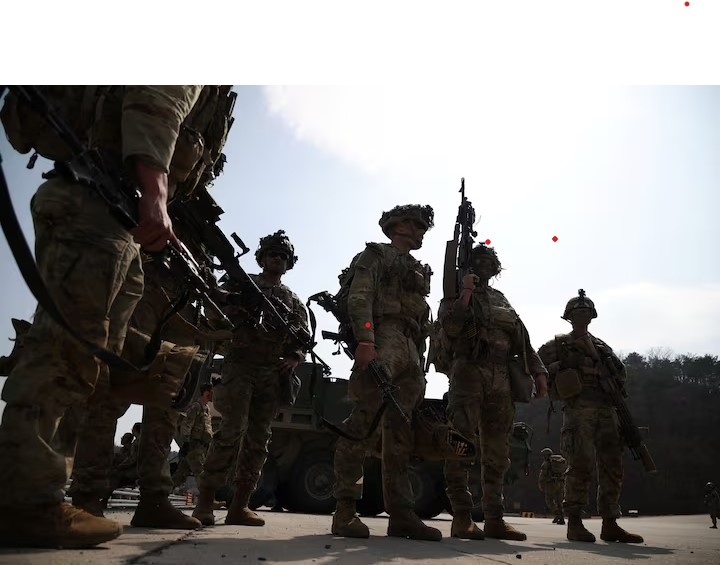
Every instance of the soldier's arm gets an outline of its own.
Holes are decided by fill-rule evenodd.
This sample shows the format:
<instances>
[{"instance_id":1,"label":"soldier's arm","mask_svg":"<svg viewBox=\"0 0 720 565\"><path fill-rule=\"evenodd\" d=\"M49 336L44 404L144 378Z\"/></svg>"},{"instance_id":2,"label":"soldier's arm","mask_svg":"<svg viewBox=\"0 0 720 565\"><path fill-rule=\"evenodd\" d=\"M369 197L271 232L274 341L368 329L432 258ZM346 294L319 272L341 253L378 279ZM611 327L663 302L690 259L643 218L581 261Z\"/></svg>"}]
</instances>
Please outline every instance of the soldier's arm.
<instances>
[{"instance_id":1,"label":"soldier's arm","mask_svg":"<svg viewBox=\"0 0 720 565\"><path fill-rule=\"evenodd\" d=\"M200 412L199 403L193 403L187 411L186 416L181 425L181 429L180 430L182 438L185 440L189 439L197 418Z\"/></svg>"},{"instance_id":2,"label":"soldier's arm","mask_svg":"<svg viewBox=\"0 0 720 565\"><path fill-rule=\"evenodd\" d=\"M472 309L463 304L462 300L458 298L450 305L446 307L445 311L441 314L439 313L440 322L447 336L451 338L455 338L459 336L465 324L472 316Z\"/></svg>"},{"instance_id":3,"label":"soldier's arm","mask_svg":"<svg viewBox=\"0 0 720 565\"><path fill-rule=\"evenodd\" d=\"M161 251L169 242L177 248L181 248L181 244L173 232L171 220L167 212L169 189L168 172L181 124L197 99L201 86L139 86L127 88L123 101L121 124L123 159L134 176L142 194L138 204L138 226L132 230L133 238L148 252Z\"/></svg>"},{"instance_id":4,"label":"soldier's arm","mask_svg":"<svg viewBox=\"0 0 720 565\"><path fill-rule=\"evenodd\" d=\"M354 335L358 342L375 342L373 308L383 261L382 252L372 246L368 246L362 253L356 263L356 270L348 293L348 311Z\"/></svg>"}]
</instances>

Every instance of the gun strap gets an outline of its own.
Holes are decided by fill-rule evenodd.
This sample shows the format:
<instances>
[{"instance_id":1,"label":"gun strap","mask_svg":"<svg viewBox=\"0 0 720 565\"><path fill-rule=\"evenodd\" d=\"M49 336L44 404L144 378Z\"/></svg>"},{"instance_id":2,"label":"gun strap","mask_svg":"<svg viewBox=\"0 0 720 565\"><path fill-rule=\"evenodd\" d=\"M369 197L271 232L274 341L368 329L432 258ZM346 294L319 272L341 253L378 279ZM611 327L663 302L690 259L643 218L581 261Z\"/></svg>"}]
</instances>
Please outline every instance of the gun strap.
<instances>
[{"instance_id":1,"label":"gun strap","mask_svg":"<svg viewBox=\"0 0 720 565\"><path fill-rule=\"evenodd\" d=\"M311 376L309 392L313 411L324 426L337 435L354 442L364 441L373 435L381 420L385 410L390 402L390 399L384 399L373 418L367 432L364 436L354 436L348 433L336 424L328 420L317 411L314 401L314 391L317 380L317 374L315 360L320 358L311 350L311 356L314 364ZM316 343L315 339L317 328L317 321L313 311L310 305L316 295L312 295L306 303L312 336L312 344ZM320 360L326 367L328 366Z\"/></svg>"},{"instance_id":2,"label":"gun strap","mask_svg":"<svg viewBox=\"0 0 720 565\"><path fill-rule=\"evenodd\" d=\"M11 251L25 282L38 303L52 319L87 350L89 354L112 366L128 371L136 372L141 370L114 353L89 341L77 333L68 322L66 318L58 308L43 281L15 213L7 182L2 167L2 159L0 155L0 223Z\"/></svg>"}]
</instances>

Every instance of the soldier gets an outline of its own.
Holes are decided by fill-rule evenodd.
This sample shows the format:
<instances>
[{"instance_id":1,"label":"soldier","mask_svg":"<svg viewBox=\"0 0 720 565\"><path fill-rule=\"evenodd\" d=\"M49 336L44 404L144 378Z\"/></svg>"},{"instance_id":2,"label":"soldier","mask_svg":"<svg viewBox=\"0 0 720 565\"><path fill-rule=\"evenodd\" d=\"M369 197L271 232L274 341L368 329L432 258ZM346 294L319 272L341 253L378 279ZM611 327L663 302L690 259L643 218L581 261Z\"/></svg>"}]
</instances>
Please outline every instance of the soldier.
<instances>
[{"instance_id":1,"label":"soldier","mask_svg":"<svg viewBox=\"0 0 720 565\"><path fill-rule=\"evenodd\" d=\"M409 416L424 398L425 386L422 357L429 328L429 308L425 299L429 292L429 268L424 267L408 252L421 248L425 232L433 226L433 211L430 206L404 205L383 213L379 223L390 244L369 243L355 263L355 272L350 284L347 307L357 345L354 366L347 391L354 404L352 412L344 422L348 433L361 438L368 433L372 421L382 404L382 393L367 370L370 362L376 360L385 366L396 388L394 395L405 414ZM413 430L392 404L382 413L382 468L385 508L389 515L387 536L436 541L442 540L441 532L424 524L414 512L414 501L408 471L414 440ZM336 509L332 524L332 533L339 536L369 538L369 530L356 515L356 500L361 498L363 466L366 450L378 442L376 433L366 441L356 442L341 437L337 440L334 460Z\"/></svg>"},{"instance_id":2,"label":"soldier","mask_svg":"<svg viewBox=\"0 0 720 565\"><path fill-rule=\"evenodd\" d=\"M544 493L547 507L554 516L553 523L563 525L565 524L562 507L564 480L564 474L567 469L567 463L565 459L562 455L556 454L549 448L544 448L541 452L544 458L538 477L538 486L540 491Z\"/></svg>"},{"instance_id":3,"label":"soldier","mask_svg":"<svg viewBox=\"0 0 720 565\"><path fill-rule=\"evenodd\" d=\"M77 333L96 345L121 353L131 314L144 292L140 247L150 252L160 251L169 243L178 245L166 207L170 191L171 164L182 123L199 97L201 86L131 86L120 88L62 87L79 124L89 117L93 120L89 128L76 131L87 144L102 151L110 170L126 170L142 193L138 203L139 224L130 234L90 183L77 180L88 176L59 139L54 144L66 153L57 155L40 144L57 139L45 120L14 120L12 110L2 116L6 133L14 147L24 153L35 147L39 154L56 160L56 167L34 195L31 206L35 230L35 255L38 269L57 307L73 325ZM24 351L6 382L1 395L6 404L0 427L0 460L14 463L0 466L0 546L86 548L114 539L123 531L119 523L96 516L63 502L63 491L72 454L61 454L50 447L60 420L69 408L82 406L100 383L108 381L108 368L53 320L43 307L37 307L32 327L24 340Z\"/></svg>"},{"instance_id":4,"label":"soldier","mask_svg":"<svg viewBox=\"0 0 720 565\"><path fill-rule=\"evenodd\" d=\"M611 401L601 388L598 377L616 378L623 389L626 373L624 365L608 345L588 332L588 325L597 315L594 305L581 288L578 296L569 300L562 317L573 325L570 334L560 334L540 347L539 355L550 371L551 398L563 400L563 425L561 433L561 450L567 459L568 469L565 476L564 511L568 517L567 539L594 543L596 537L584 527L581 517L582 508L588 504L593 465L597 462L598 476L597 507L602 518L601 539L605 541L618 541L626 543L641 543L644 539L639 535L627 532L618 525L616 519L622 515L619 502L623 476L622 452L623 442L619 434L617 414ZM607 358L612 367L599 361L600 355Z\"/></svg>"},{"instance_id":5,"label":"soldier","mask_svg":"<svg viewBox=\"0 0 720 565\"><path fill-rule=\"evenodd\" d=\"M717 529L717 519L720 514L720 493L714 483L708 482L705 486L705 491L704 502L709 511L712 524L709 528L713 529Z\"/></svg>"},{"instance_id":6,"label":"soldier","mask_svg":"<svg viewBox=\"0 0 720 565\"><path fill-rule=\"evenodd\" d=\"M235 492L224 524L255 526L264 526L264 520L248 508L249 499L256 486L267 455L267 445L272 433L271 424L278 412L281 379L289 379L297 365L305 359L306 351L293 342L283 328L256 325L249 311L257 310L259 303L256 298L231 283L226 283L218 300L229 304L229 316L236 328L234 338L229 344L223 362L221 384L215 388L213 405L222 416L220 427L211 440L203 471L198 479L199 497L193 515L205 525L214 525L213 505L215 490L226 482L226 475L240 454L234 479ZM281 280L283 275L294 266L297 261L292 244L284 231L280 230L261 239L255 257L263 272L258 275L250 275L261 291L271 299L283 303L290 313L291 323L302 326L306 331L308 326L307 313L302 302Z\"/></svg>"},{"instance_id":7,"label":"soldier","mask_svg":"<svg viewBox=\"0 0 720 565\"><path fill-rule=\"evenodd\" d=\"M480 460L475 463L482 469L482 503L485 520L485 533L473 522L471 514L473 503L468 484L468 469L461 462L448 460L445 465L446 491L453 508L454 515L451 530L453 536L468 539L496 538L500 539L525 540L527 536L504 521L503 490L504 477L510 466L509 454L515 409L511 394L508 361L514 355L518 354L535 379L536 396L544 396L547 390L546 371L530 344L529 336L519 317L502 293L489 286L489 281L501 272L501 265L494 250L480 243L472 251L472 272L464 276L462 294L451 304L445 299L438 317L451 345L452 363L449 376L448 415L456 429L467 437L474 438L479 447Z\"/></svg>"},{"instance_id":8,"label":"soldier","mask_svg":"<svg viewBox=\"0 0 720 565\"><path fill-rule=\"evenodd\" d=\"M117 381L128 381L133 375L121 374L113 367L110 372L112 387L100 382L89 402L88 416L80 421L73 482L70 491L74 505L99 516L103 514L99 500L106 488L112 489L120 481L136 477L140 491L139 503L131 521L132 526L155 528L192 529L200 527L200 523L173 506L167 498L173 487L168 460L172 440L175 433L178 413L170 408L169 395L164 405L147 402L143 393L140 400L123 395L117 386ZM139 360L133 360L139 366L147 363L142 353L147 342L159 331L163 342L157 360L163 359L156 370L167 383L181 382L196 356L198 365L209 353L195 355L200 343L205 345L200 329L187 320L203 321L194 305L188 303L172 316L177 304L180 309L185 287L161 268L155 258L148 254L142 254L145 285L143 297L133 312L123 354L125 358L137 349L141 354ZM205 190L225 162L221 152L229 126L228 88L209 85L203 87L196 103L183 123L180 140L190 136L195 151L199 139L203 155L201 162L187 161L186 145L178 143L178 150L170 166L170 180L174 182L174 194L177 199ZM118 476L109 473L117 419L125 413L132 402L143 404L144 434L136 446L138 460L125 462L125 471ZM191 248L201 263L205 260L202 253L197 252L197 234L177 232ZM176 229L189 231L187 227L180 225Z\"/></svg>"},{"instance_id":9,"label":"soldier","mask_svg":"<svg viewBox=\"0 0 720 565\"><path fill-rule=\"evenodd\" d=\"M114 466L117 467L117 465L129 456L134 439L134 435L129 432L124 434L121 438L120 445L121 443L120 449L118 453L116 453L116 457L114 460Z\"/></svg>"},{"instance_id":10,"label":"soldier","mask_svg":"<svg viewBox=\"0 0 720 565\"><path fill-rule=\"evenodd\" d=\"M172 477L173 486L177 487L185 482L190 472L197 478L201 474L209 445L213 435L211 417L208 404L213 398L213 386L207 383L201 387L199 399L192 403L180 425L181 444L180 449L180 460L177 468Z\"/></svg>"}]
</instances>

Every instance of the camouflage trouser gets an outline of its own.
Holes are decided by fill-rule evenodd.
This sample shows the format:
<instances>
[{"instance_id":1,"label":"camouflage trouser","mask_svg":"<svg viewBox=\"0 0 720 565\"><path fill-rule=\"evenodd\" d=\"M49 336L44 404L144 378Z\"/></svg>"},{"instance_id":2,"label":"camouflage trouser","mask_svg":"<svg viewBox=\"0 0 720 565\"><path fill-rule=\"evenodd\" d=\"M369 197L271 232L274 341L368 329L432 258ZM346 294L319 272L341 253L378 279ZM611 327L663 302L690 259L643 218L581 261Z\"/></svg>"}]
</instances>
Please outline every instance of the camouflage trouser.
<instances>
[{"instance_id":1,"label":"camouflage trouser","mask_svg":"<svg viewBox=\"0 0 720 565\"><path fill-rule=\"evenodd\" d=\"M175 487L182 485L191 472L197 479L201 475L206 458L208 449L208 445L203 442L192 440L190 444L188 452L183 456L181 456L177 467L172 476L172 482Z\"/></svg>"},{"instance_id":2,"label":"camouflage trouser","mask_svg":"<svg viewBox=\"0 0 720 565\"><path fill-rule=\"evenodd\" d=\"M102 495L116 486L117 480L111 472L117 421L129 408L130 404L113 396L112 389L105 382L88 401L87 417L80 423L72 485L69 494ZM142 493L156 493L169 494L173 487L168 460L172 440L174 436L179 415L175 410L148 405L143 407L142 421L143 428L138 449L137 473L139 486ZM152 262L145 262L146 282L144 295L132 315L130 325L149 334L155 330L157 325L171 306L157 276L157 270ZM180 345L190 345L194 343L194 337L176 315L163 326L162 338Z\"/></svg>"},{"instance_id":3,"label":"camouflage trouser","mask_svg":"<svg viewBox=\"0 0 720 565\"><path fill-rule=\"evenodd\" d=\"M112 467L117 420L127 411L129 404L116 402L110 394L104 394L100 397L96 396L88 407L88 413L79 430L72 484L68 494L72 496L79 495L93 495L102 496L116 488L117 481L112 472ZM143 429L139 440L137 469L138 485L142 493L158 493L169 494L173 487L168 460L171 442L175 431L178 413L170 409L165 410L152 406L144 406L142 419Z\"/></svg>"},{"instance_id":4,"label":"camouflage trouser","mask_svg":"<svg viewBox=\"0 0 720 565\"><path fill-rule=\"evenodd\" d=\"M32 201L37 266L53 300L78 333L91 342L118 352L122 349L129 319L143 292L143 274L138 248L131 236L109 213L106 204L89 188L54 178L40 186ZM0 428L0 461L14 463L0 465L0 504L6 506L51 504L62 500L68 471L72 466L72 445L68 443L66 453L59 453L50 447L60 419L69 407L81 407L99 382L107 383L107 367L99 362L52 320L42 308L38 307L21 356L4 386L2 397L7 403Z\"/></svg>"},{"instance_id":5,"label":"camouflage trouser","mask_svg":"<svg viewBox=\"0 0 720 565\"><path fill-rule=\"evenodd\" d=\"M482 505L486 518L498 518L503 516L503 486L504 476L510 466L509 457L513 418L515 409L512 401L507 366L503 364L480 365L475 361L456 359L452 366L448 399L448 417L458 431L477 443L479 450L479 460L474 463L481 468L483 498ZM457 461L445 461L446 492L454 511L471 509L473 505L471 492L468 486L468 467Z\"/></svg>"},{"instance_id":6,"label":"camouflage trouser","mask_svg":"<svg viewBox=\"0 0 720 565\"><path fill-rule=\"evenodd\" d=\"M228 471L238 462L234 480L238 489L252 493L256 486L268 453L267 446L272 433L271 424L278 412L279 374L276 365L277 361L261 365L242 359L235 358L232 353L225 358L222 371L222 383L214 388L213 405L222 416L220 427L213 436L207 454L203 471L198 480L198 488L215 490L226 482Z\"/></svg>"},{"instance_id":7,"label":"camouflage trouser","mask_svg":"<svg viewBox=\"0 0 720 565\"><path fill-rule=\"evenodd\" d=\"M545 502L550 512L556 516L562 515L563 511L563 491L564 481L547 481L544 487Z\"/></svg>"},{"instance_id":8,"label":"camouflage trouser","mask_svg":"<svg viewBox=\"0 0 720 565\"><path fill-rule=\"evenodd\" d=\"M600 515L605 518L617 518L621 516L619 501L623 476L623 466L622 461L623 443L619 434L617 417L614 408L607 406L589 406L576 403L567 403L564 407L563 427L561 433L561 450L568 463L568 469L565 476L565 498L563 504L566 515L579 515L588 502L589 489L592 479L593 464L597 461L598 477L597 508Z\"/></svg>"},{"instance_id":9,"label":"camouflage trouser","mask_svg":"<svg viewBox=\"0 0 720 565\"><path fill-rule=\"evenodd\" d=\"M381 424L371 438L362 442L356 442L339 437L336 444L334 462L336 499L347 498L361 499L362 493L363 464L366 452L376 445L381 427L382 431L382 463L383 493L386 511L390 513L414 508L414 499L409 478L408 470L414 445L414 435L411 426L404 421L395 407L390 404L382 416ZM379 325L374 329L379 361L387 368L393 384L399 388L393 394L406 415L411 416L424 397L425 381L417 348L413 340L404 335L403 328L389 325ZM350 435L362 437L366 434L374 417L382 403L381 391L367 372L352 370L347 392L354 405L351 414L345 421L345 428Z\"/></svg>"}]
</instances>

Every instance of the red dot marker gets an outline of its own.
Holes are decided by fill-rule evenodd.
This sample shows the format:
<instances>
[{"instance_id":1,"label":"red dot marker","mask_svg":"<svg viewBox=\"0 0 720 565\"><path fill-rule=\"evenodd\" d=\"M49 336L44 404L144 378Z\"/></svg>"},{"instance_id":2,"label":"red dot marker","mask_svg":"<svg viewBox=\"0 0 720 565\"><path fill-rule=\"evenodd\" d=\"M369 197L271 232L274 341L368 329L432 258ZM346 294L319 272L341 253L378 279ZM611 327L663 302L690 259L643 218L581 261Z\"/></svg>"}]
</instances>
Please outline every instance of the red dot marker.
<instances>
[{"instance_id":1,"label":"red dot marker","mask_svg":"<svg viewBox=\"0 0 720 565\"><path fill-rule=\"evenodd\" d=\"M684 4L686 7L690 5L690 4L687 0Z\"/></svg>"},{"instance_id":2,"label":"red dot marker","mask_svg":"<svg viewBox=\"0 0 720 565\"><path fill-rule=\"evenodd\" d=\"M557 242L558 241L558 237L557 236L553 236L552 239L553 242Z\"/></svg>"},{"instance_id":3,"label":"red dot marker","mask_svg":"<svg viewBox=\"0 0 720 565\"><path fill-rule=\"evenodd\" d=\"M365 322L365 328L369 329L370 327L371 329L372 324L369 322Z\"/></svg>"},{"instance_id":4,"label":"red dot marker","mask_svg":"<svg viewBox=\"0 0 720 565\"><path fill-rule=\"evenodd\" d=\"M486 239L485 241L485 245L489 245L491 244L491 240L490 239Z\"/></svg>"}]
</instances>

